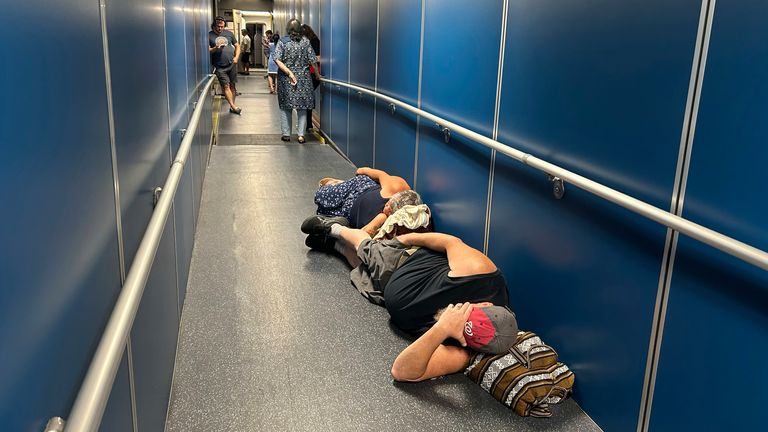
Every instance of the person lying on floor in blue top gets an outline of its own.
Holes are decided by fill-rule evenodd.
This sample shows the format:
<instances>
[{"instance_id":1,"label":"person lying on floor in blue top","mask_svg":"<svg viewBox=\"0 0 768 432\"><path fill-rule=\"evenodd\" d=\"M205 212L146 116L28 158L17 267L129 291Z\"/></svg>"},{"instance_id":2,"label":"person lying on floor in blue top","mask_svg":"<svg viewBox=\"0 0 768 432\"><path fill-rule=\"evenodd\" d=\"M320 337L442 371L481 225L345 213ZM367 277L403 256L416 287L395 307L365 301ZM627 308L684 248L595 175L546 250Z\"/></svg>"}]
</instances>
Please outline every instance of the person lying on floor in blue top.
<instances>
[{"instance_id":1,"label":"person lying on floor in blue top","mask_svg":"<svg viewBox=\"0 0 768 432\"><path fill-rule=\"evenodd\" d=\"M351 281L360 293L370 301L386 308L394 324L403 331L417 337L395 360L391 372L396 381L419 381L460 371L467 367L471 354L467 348L482 352L503 353L513 344L517 336L517 325L514 314L506 307L509 299L505 278L491 260L481 252L467 245L457 237L440 233L405 233L390 239L372 239L365 231L344 226L331 218L316 217L306 220L302 228L312 235L325 236L350 246L356 253L358 265L350 272ZM435 315L441 309L443 314Z\"/></svg>"},{"instance_id":2,"label":"person lying on floor in blue top","mask_svg":"<svg viewBox=\"0 0 768 432\"><path fill-rule=\"evenodd\" d=\"M346 218L352 228L359 228L367 232L372 237L391 213L390 201L395 195L400 194L397 198L403 204L421 204L420 196L411 194L402 194L402 192L412 190L406 180L398 176L393 176L381 170L365 167L357 168L355 176L347 180L341 180L327 177L320 180L318 189L315 194L314 201L317 206L317 215Z\"/></svg>"}]
</instances>

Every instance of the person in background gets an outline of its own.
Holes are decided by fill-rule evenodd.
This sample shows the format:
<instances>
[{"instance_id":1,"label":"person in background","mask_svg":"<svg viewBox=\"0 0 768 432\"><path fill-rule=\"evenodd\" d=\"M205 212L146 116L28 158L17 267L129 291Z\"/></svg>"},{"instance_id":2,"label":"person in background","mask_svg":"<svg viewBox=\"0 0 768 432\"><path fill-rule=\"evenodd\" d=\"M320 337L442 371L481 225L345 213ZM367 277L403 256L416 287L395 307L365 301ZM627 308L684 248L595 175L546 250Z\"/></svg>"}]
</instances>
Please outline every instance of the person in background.
<instances>
[{"instance_id":1,"label":"person in background","mask_svg":"<svg viewBox=\"0 0 768 432\"><path fill-rule=\"evenodd\" d=\"M243 66L243 75L249 75L250 58L251 48L251 39L246 29L242 29L241 32L242 36L240 46L241 44L241 62Z\"/></svg>"},{"instance_id":2,"label":"person in background","mask_svg":"<svg viewBox=\"0 0 768 432\"><path fill-rule=\"evenodd\" d=\"M271 94L276 94L276 89L277 81L278 67L275 61L274 56L276 46L280 39L280 35L276 32L272 37L272 39L269 44L268 69L268 74L267 76Z\"/></svg>"},{"instance_id":3,"label":"person in background","mask_svg":"<svg viewBox=\"0 0 768 432\"><path fill-rule=\"evenodd\" d=\"M225 29L225 19L220 16L216 16L212 25L212 31L209 32L209 50L211 63L215 68L215 73L222 88L226 99L230 106L229 112L240 115L242 110L235 104L236 94L236 90L235 85L237 81L237 64L240 52L240 46L232 33Z\"/></svg>"},{"instance_id":4,"label":"person in background","mask_svg":"<svg viewBox=\"0 0 768 432\"><path fill-rule=\"evenodd\" d=\"M273 34L272 30L266 30L263 37L261 42L263 54L266 62L269 58L269 43L271 43L273 38Z\"/></svg>"},{"instance_id":5,"label":"person in background","mask_svg":"<svg viewBox=\"0 0 768 432\"><path fill-rule=\"evenodd\" d=\"M281 114L281 121L282 141L290 141L292 112L295 108L298 120L297 128L298 142L303 144L307 118L307 109L314 109L314 93L310 76L309 67L316 64L316 57L308 39L302 35L301 23L295 19L291 19L286 26L288 37L283 40L279 41L275 49L275 61L278 67L283 73L278 75L278 84L277 89L279 106Z\"/></svg>"},{"instance_id":6,"label":"person in background","mask_svg":"<svg viewBox=\"0 0 768 432\"><path fill-rule=\"evenodd\" d=\"M309 40L316 57L316 65L309 68L313 78L313 90L316 90L320 83L320 80L315 77L319 75L320 57L320 39L309 25L303 23L302 28L302 33ZM312 113L312 109L307 110L308 131L313 130ZM317 74L315 74L315 70L312 68L317 68Z\"/></svg>"}]
</instances>

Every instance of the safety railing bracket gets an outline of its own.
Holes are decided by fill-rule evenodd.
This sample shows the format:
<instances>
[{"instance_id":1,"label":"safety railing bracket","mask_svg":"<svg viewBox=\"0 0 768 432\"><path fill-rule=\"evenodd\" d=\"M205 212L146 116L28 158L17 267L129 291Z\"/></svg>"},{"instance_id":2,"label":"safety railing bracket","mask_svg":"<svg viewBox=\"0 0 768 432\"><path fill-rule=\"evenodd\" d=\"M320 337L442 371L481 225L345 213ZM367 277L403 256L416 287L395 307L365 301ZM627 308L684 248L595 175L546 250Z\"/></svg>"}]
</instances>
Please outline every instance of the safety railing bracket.
<instances>
[{"instance_id":1,"label":"safety railing bracket","mask_svg":"<svg viewBox=\"0 0 768 432\"><path fill-rule=\"evenodd\" d=\"M559 200L563 198L565 192L565 188L563 180L561 178L554 176L548 174L547 176L550 182L552 182L553 194L555 198Z\"/></svg>"},{"instance_id":2,"label":"safety railing bracket","mask_svg":"<svg viewBox=\"0 0 768 432\"><path fill-rule=\"evenodd\" d=\"M394 115L396 111L396 106L394 103L390 103L389 102L388 109L391 115Z\"/></svg>"},{"instance_id":3,"label":"safety railing bracket","mask_svg":"<svg viewBox=\"0 0 768 432\"><path fill-rule=\"evenodd\" d=\"M65 421L62 417L52 417L47 423L45 427L44 432L64 432Z\"/></svg>"},{"instance_id":4,"label":"safety railing bracket","mask_svg":"<svg viewBox=\"0 0 768 432\"><path fill-rule=\"evenodd\" d=\"M162 187L155 187L153 190L153 208L157 206L157 204L159 201L162 191Z\"/></svg>"}]
</instances>

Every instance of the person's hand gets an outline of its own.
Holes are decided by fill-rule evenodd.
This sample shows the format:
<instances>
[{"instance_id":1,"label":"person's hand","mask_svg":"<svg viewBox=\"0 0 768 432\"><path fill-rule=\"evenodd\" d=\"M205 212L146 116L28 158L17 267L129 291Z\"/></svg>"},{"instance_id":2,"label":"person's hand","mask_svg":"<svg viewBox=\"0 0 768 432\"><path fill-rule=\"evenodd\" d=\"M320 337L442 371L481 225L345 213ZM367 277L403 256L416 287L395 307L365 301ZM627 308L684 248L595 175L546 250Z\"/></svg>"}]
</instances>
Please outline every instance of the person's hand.
<instances>
[{"instance_id":1,"label":"person's hand","mask_svg":"<svg viewBox=\"0 0 768 432\"><path fill-rule=\"evenodd\" d=\"M466 342L464 336L464 330L465 324L474 306L470 303L458 303L454 305L452 304L446 308L438 320L434 327L442 332L447 337L451 337L459 341L462 346L466 346Z\"/></svg>"},{"instance_id":2,"label":"person's hand","mask_svg":"<svg viewBox=\"0 0 768 432\"><path fill-rule=\"evenodd\" d=\"M296 76L292 73L291 73L288 78L289 78L289 81L292 86L296 86L297 84L297 80Z\"/></svg>"},{"instance_id":3,"label":"person's hand","mask_svg":"<svg viewBox=\"0 0 768 432\"><path fill-rule=\"evenodd\" d=\"M235 64L235 66L238 62L238 58L234 58L233 60L233 64Z\"/></svg>"}]
</instances>

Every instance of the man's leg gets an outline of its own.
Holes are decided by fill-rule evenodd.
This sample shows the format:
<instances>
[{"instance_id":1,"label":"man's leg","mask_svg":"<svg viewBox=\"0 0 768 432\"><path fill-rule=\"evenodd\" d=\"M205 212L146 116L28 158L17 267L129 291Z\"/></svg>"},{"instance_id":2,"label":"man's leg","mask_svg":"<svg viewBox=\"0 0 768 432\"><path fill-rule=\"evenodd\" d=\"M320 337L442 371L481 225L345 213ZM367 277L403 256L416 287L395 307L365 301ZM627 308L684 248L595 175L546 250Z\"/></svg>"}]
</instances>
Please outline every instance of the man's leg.
<instances>
[{"instance_id":1,"label":"man's leg","mask_svg":"<svg viewBox=\"0 0 768 432\"><path fill-rule=\"evenodd\" d=\"M226 99L229 104L231 109L236 109L235 101L233 93L230 87L230 84L224 84L223 87L224 94Z\"/></svg>"},{"instance_id":2,"label":"man's leg","mask_svg":"<svg viewBox=\"0 0 768 432\"><path fill-rule=\"evenodd\" d=\"M330 231L330 235L345 242L356 251L362 241L371 238L368 233L363 230L345 227L339 224L333 224Z\"/></svg>"}]
</instances>

